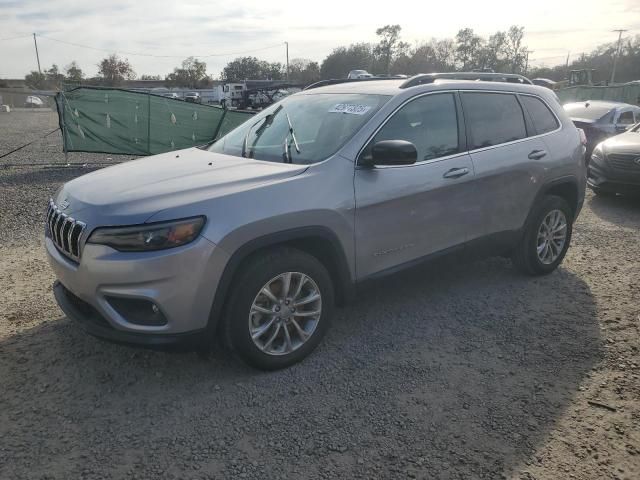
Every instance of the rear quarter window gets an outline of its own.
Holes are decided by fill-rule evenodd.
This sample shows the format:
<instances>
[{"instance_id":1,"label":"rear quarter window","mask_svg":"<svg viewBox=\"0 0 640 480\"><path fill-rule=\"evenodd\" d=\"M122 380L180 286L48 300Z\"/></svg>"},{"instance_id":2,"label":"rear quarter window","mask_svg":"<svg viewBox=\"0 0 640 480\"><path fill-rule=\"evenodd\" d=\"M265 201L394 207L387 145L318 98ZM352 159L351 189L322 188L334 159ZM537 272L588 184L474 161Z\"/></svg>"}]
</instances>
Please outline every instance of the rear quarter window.
<instances>
[{"instance_id":1,"label":"rear quarter window","mask_svg":"<svg viewBox=\"0 0 640 480\"><path fill-rule=\"evenodd\" d=\"M470 149L484 148L525 138L527 134L523 112L515 95L507 93L484 93L466 92L462 95L466 123L470 131L471 142Z\"/></svg>"},{"instance_id":2,"label":"rear quarter window","mask_svg":"<svg viewBox=\"0 0 640 480\"><path fill-rule=\"evenodd\" d=\"M524 106L530 115L537 133L540 134L547 133L556 130L559 126L558 120L554 115L549 108L543 101L536 97L526 95L522 95L520 98Z\"/></svg>"}]
</instances>

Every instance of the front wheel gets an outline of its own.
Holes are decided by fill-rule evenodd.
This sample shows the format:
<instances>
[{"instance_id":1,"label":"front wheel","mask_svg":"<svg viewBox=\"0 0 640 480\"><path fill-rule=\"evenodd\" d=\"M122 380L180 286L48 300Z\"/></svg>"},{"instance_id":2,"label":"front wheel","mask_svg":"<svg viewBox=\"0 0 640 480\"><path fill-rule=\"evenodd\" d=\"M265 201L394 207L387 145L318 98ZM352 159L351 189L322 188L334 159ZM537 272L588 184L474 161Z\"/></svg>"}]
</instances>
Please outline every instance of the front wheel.
<instances>
[{"instance_id":1,"label":"front wheel","mask_svg":"<svg viewBox=\"0 0 640 480\"><path fill-rule=\"evenodd\" d=\"M329 273L318 259L300 250L283 248L252 257L246 262L234 284L225 323L225 334L228 346L250 365L260 369L273 370L289 366L303 359L315 349L328 329L331 319L334 301L333 287Z\"/></svg>"},{"instance_id":2,"label":"front wheel","mask_svg":"<svg viewBox=\"0 0 640 480\"><path fill-rule=\"evenodd\" d=\"M515 266L520 270L530 275L542 275L550 273L558 267L564 258L571 240L573 221L573 213L566 201L562 198L554 195L544 197L534 208L527 223L522 238L513 253L512 259Z\"/></svg>"}]
</instances>

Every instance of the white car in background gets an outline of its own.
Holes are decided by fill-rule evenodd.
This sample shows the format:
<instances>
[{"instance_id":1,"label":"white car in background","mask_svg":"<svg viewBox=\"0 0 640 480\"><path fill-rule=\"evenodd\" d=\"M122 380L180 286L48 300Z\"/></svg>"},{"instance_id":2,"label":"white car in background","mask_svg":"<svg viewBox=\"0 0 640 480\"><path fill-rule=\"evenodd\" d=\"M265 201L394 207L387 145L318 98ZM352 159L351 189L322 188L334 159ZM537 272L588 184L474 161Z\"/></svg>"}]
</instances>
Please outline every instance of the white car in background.
<instances>
[{"instance_id":1,"label":"white car in background","mask_svg":"<svg viewBox=\"0 0 640 480\"><path fill-rule=\"evenodd\" d=\"M356 79L373 78L373 75L369 73L365 70L353 70L351 71L350 71L347 78L350 79Z\"/></svg>"},{"instance_id":2,"label":"white car in background","mask_svg":"<svg viewBox=\"0 0 640 480\"><path fill-rule=\"evenodd\" d=\"M45 105L42 99L36 96L27 96L26 100L25 101L25 107L32 108L41 108L45 106Z\"/></svg>"}]
</instances>

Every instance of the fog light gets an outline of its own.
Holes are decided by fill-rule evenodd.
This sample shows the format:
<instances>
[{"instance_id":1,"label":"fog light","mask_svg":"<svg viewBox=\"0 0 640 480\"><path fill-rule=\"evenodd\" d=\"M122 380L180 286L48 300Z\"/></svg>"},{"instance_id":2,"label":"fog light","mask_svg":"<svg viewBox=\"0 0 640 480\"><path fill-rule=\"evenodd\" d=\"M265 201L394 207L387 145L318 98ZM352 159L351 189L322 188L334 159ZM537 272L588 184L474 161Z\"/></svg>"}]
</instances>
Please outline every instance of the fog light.
<instances>
[{"instance_id":1,"label":"fog light","mask_svg":"<svg viewBox=\"0 0 640 480\"><path fill-rule=\"evenodd\" d=\"M149 300L143 299L116 297L106 297L108 302L127 322L139 325L150 326L161 326L167 324L167 319L156 304Z\"/></svg>"}]
</instances>

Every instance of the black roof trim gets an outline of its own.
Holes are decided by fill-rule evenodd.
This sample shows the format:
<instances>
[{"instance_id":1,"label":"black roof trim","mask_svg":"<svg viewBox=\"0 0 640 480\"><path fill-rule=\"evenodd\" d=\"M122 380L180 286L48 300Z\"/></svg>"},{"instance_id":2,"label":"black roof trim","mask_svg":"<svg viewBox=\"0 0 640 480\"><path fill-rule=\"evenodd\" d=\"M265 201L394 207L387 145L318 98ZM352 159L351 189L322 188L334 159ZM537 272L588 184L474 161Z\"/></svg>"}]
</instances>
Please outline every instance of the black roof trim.
<instances>
[{"instance_id":1,"label":"black roof trim","mask_svg":"<svg viewBox=\"0 0 640 480\"><path fill-rule=\"evenodd\" d=\"M400 86L400 88L407 88L419 85L432 83L436 80L441 79L468 80L473 81L488 81L527 84L531 85L532 83L529 79L519 74L499 73L475 72L450 72L448 73L437 73L421 74L411 77Z\"/></svg>"}]
</instances>

